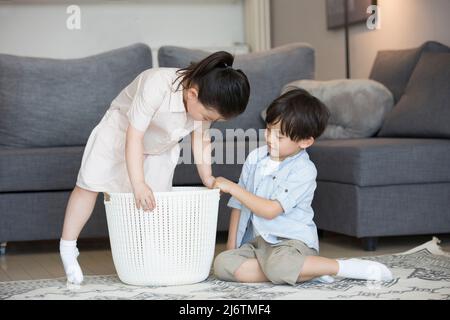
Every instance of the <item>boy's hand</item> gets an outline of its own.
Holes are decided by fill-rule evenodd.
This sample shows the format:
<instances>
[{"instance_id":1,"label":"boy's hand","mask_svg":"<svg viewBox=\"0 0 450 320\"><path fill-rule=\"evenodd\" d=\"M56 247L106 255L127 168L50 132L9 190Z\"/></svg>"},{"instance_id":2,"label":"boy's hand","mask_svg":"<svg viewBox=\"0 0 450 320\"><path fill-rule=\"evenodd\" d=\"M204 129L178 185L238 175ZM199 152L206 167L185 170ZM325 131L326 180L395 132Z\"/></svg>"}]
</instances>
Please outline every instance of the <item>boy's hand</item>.
<instances>
[{"instance_id":1,"label":"boy's hand","mask_svg":"<svg viewBox=\"0 0 450 320\"><path fill-rule=\"evenodd\" d=\"M144 182L141 182L133 186L136 205L136 206L139 210L141 208L145 211L153 211L156 205L156 202L154 197L153 192L149 186Z\"/></svg>"},{"instance_id":2,"label":"boy's hand","mask_svg":"<svg viewBox=\"0 0 450 320\"><path fill-rule=\"evenodd\" d=\"M222 192L226 193L230 193L231 191L231 189L234 184L234 182L222 177L217 177L216 179L215 177L215 182L213 186L213 188L219 188Z\"/></svg>"},{"instance_id":3,"label":"boy's hand","mask_svg":"<svg viewBox=\"0 0 450 320\"><path fill-rule=\"evenodd\" d=\"M214 188L215 180L216 179L212 176L210 176L204 179L204 185L209 188L211 189Z\"/></svg>"}]
</instances>

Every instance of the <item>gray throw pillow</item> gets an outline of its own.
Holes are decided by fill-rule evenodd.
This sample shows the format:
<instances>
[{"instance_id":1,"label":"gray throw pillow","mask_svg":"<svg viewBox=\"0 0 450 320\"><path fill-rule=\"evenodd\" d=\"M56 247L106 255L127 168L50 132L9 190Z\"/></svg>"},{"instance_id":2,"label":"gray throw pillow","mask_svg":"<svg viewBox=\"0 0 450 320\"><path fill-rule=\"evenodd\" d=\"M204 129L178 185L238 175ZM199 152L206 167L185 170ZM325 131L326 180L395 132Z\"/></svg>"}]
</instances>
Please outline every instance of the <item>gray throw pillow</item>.
<instances>
[{"instance_id":1,"label":"gray throw pillow","mask_svg":"<svg viewBox=\"0 0 450 320\"><path fill-rule=\"evenodd\" d=\"M393 110L386 118L379 135L385 137L408 137L439 138L450 138L450 53L424 53L418 63L413 73L406 89L405 93Z\"/></svg>"},{"instance_id":2,"label":"gray throw pillow","mask_svg":"<svg viewBox=\"0 0 450 320\"><path fill-rule=\"evenodd\" d=\"M113 99L141 72L152 67L152 57L150 48L144 44L137 44L80 59L56 59L25 57L4 54L0 54L0 145L11 147L46 147L84 145L94 127L98 123Z\"/></svg>"},{"instance_id":3,"label":"gray throw pillow","mask_svg":"<svg viewBox=\"0 0 450 320\"><path fill-rule=\"evenodd\" d=\"M310 45L303 43L295 43L271 49L267 51L255 53L236 55L233 67L237 69L241 69L247 76L249 80L251 88L251 92L249 102L245 112L237 117L228 121L214 123L212 128L218 128L223 131L227 128L239 128L246 129L250 128L259 129L266 127L259 115L262 109L268 106L278 95L284 85L297 79L312 79L314 75L314 50ZM164 46L159 49L158 56L159 66L180 68L188 66L192 62L197 62L202 59L211 54L211 52L171 46Z\"/></svg>"},{"instance_id":4,"label":"gray throw pillow","mask_svg":"<svg viewBox=\"0 0 450 320\"><path fill-rule=\"evenodd\" d=\"M348 80L319 81L305 80L296 81L285 86L282 93L287 92L296 88L301 88L306 90L325 104L329 110L331 115L326 129L319 139L337 139L364 138L373 136L380 128L384 117L393 108L393 97L391 92L380 83L372 80L364 79L354 79ZM265 110L261 115L265 120Z\"/></svg>"},{"instance_id":5,"label":"gray throw pillow","mask_svg":"<svg viewBox=\"0 0 450 320\"><path fill-rule=\"evenodd\" d=\"M447 46L435 41L429 41L417 48L402 50L390 50L380 51L377 55L372 68L369 78L385 85L394 95L394 103L398 102L403 94L413 71L422 54L426 52L450 52L450 48Z\"/></svg>"}]
</instances>

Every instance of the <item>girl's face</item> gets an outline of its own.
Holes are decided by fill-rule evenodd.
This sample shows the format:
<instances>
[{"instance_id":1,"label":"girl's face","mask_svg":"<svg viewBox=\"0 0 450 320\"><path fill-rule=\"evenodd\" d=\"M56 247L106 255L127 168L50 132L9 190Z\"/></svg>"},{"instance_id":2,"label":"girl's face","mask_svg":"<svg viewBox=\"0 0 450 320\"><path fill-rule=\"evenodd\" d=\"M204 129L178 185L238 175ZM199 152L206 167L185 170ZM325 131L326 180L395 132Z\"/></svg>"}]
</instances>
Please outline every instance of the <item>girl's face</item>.
<instances>
[{"instance_id":1,"label":"girl's face","mask_svg":"<svg viewBox=\"0 0 450 320\"><path fill-rule=\"evenodd\" d=\"M206 108L198 99L198 92L197 88L193 87L194 88L184 89L183 92L183 99L187 113L196 121L208 121L212 122L220 120L224 120L222 116L216 111L211 109Z\"/></svg>"},{"instance_id":2,"label":"girl's face","mask_svg":"<svg viewBox=\"0 0 450 320\"><path fill-rule=\"evenodd\" d=\"M272 124L268 124L265 131L265 137L270 155L273 160L281 161L288 157L293 155L306 148L313 144L314 140L313 138L305 139L297 141L292 141L289 137L282 134L281 131L281 121L276 122L278 123Z\"/></svg>"}]
</instances>

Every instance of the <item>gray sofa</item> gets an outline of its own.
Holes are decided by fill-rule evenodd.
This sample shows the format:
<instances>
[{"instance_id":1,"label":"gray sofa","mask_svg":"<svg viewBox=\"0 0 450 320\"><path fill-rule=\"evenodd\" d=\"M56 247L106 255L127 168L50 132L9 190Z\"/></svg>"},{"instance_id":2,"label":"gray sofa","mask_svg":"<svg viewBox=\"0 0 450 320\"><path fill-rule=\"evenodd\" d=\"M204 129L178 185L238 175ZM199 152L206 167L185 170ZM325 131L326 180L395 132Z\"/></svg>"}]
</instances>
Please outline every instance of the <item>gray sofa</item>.
<instances>
[{"instance_id":1,"label":"gray sofa","mask_svg":"<svg viewBox=\"0 0 450 320\"><path fill-rule=\"evenodd\" d=\"M65 209L70 192L74 187L85 144L91 131L100 120L114 97L143 70L152 67L152 57L150 49L144 45L139 44L84 58L66 60L33 58L0 54L0 242L33 240L58 239L61 233ZM92 217L80 237L94 238L107 236L107 230L103 199L99 196Z\"/></svg>"},{"instance_id":2,"label":"gray sofa","mask_svg":"<svg viewBox=\"0 0 450 320\"><path fill-rule=\"evenodd\" d=\"M318 185L313 203L315 214L315 221L319 228L360 238L366 250L375 250L378 237L391 236L450 233L450 128L448 124L450 120L450 48L437 42L426 42L421 47L404 50L379 51L369 77L383 84L393 93L395 106L392 111L386 116L379 132L367 139L340 140L321 141L308 150L318 170Z\"/></svg>"},{"instance_id":3,"label":"gray sofa","mask_svg":"<svg viewBox=\"0 0 450 320\"><path fill-rule=\"evenodd\" d=\"M136 45L92 57L68 61L16 57L0 54L0 71L0 114L9 116L0 118L0 242L48 239L57 239L60 235L67 199L75 183L85 142L89 134L116 94L139 72L151 66L150 50L144 45ZM313 204L316 223L320 229L341 233L363 239L364 249L375 250L377 237L398 235L450 233L450 142L448 138L378 136L364 139L318 141L308 152L318 169L318 186ZM250 101L245 113L231 121L213 125L223 133L226 128L261 129L265 126L259 114L280 92L284 85L295 80L314 78L314 51L308 44L296 43L261 53L236 56L235 67L244 69L252 85ZM413 70L423 52L446 50L432 43L419 48L402 52L380 52L373 67L371 78L382 83L393 92L397 102L401 99ZM175 47L162 47L158 56L160 67L182 67L207 55L206 52ZM102 196L100 195L92 217L80 236L86 238L107 237L107 230ZM175 170L174 185L200 185L200 180L193 164L180 164ZM242 148L248 153L262 137L238 139L231 146L220 140L214 141L214 149L227 153ZM243 164L213 164L213 173L237 181ZM223 195L220 202L218 230L227 231L230 210L226 206L229 196ZM58 132L48 131L46 124L66 120ZM64 92L55 97L53 88L65 83ZM34 120L23 119L23 108L33 114ZM189 148L189 138L182 140L183 148ZM59 103L68 99L71 105L67 108ZM62 110L58 117L51 114L53 110ZM82 107L83 113L70 113ZM111 79L101 82L97 79Z\"/></svg>"},{"instance_id":4,"label":"gray sofa","mask_svg":"<svg viewBox=\"0 0 450 320\"><path fill-rule=\"evenodd\" d=\"M115 96L142 71L152 67L151 51L145 44L138 44L82 59L62 60L22 57L0 54L0 147L0 242L56 239L60 237L67 200L75 183L85 144L90 133L102 116ZM277 97L283 85L297 79L312 79L314 75L314 51L309 45L300 43L273 49L267 52L237 56L235 65L241 67L247 74L251 83L252 91L249 104L245 113L232 121L216 126L223 131L227 128L263 128L264 124L258 115L265 105ZM108 236L103 200L100 194L91 218L79 238L96 238ZM174 186L199 185L200 181L195 166L191 164L179 164L174 175ZM186 59L186 64L208 54L201 51L190 50L191 55L180 54L186 49L164 46L160 51L160 66L166 66L163 59L170 62L172 52ZM236 180L240 176L241 164L229 165L215 164L213 168L214 174L226 176ZM220 202L218 230L226 230L228 226L228 197L224 196ZM189 138L181 143L189 148ZM225 148L225 144L216 144L216 148ZM239 146L250 142L240 141Z\"/></svg>"}]
</instances>

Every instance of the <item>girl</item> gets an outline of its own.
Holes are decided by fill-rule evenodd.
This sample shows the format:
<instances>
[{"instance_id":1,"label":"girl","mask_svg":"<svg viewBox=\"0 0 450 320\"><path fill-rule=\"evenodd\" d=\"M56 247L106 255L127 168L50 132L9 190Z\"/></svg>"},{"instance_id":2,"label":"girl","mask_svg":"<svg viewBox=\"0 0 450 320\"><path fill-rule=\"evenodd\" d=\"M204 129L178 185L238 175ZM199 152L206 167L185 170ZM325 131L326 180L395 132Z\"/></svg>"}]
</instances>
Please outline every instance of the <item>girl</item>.
<instances>
[{"instance_id":1,"label":"girl","mask_svg":"<svg viewBox=\"0 0 450 320\"><path fill-rule=\"evenodd\" d=\"M75 187L68 201L60 244L60 254L68 281L75 284L80 284L84 278L77 260L79 253L76 244L77 238L92 213L99 192L133 192L137 207L151 212L155 207L154 191L171 191L173 174L180 154L179 140L191 133L193 155L201 181L205 186L212 188L214 181L211 169L210 137L204 132L213 121L230 119L244 112L249 99L250 89L249 81L243 72L232 68L234 57L229 53L221 51L213 54L201 61L186 68L178 70L173 68L155 68L144 71L113 100L110 107L99 123L93 130L87 142Z\"/></svg>"}]
</instances>

